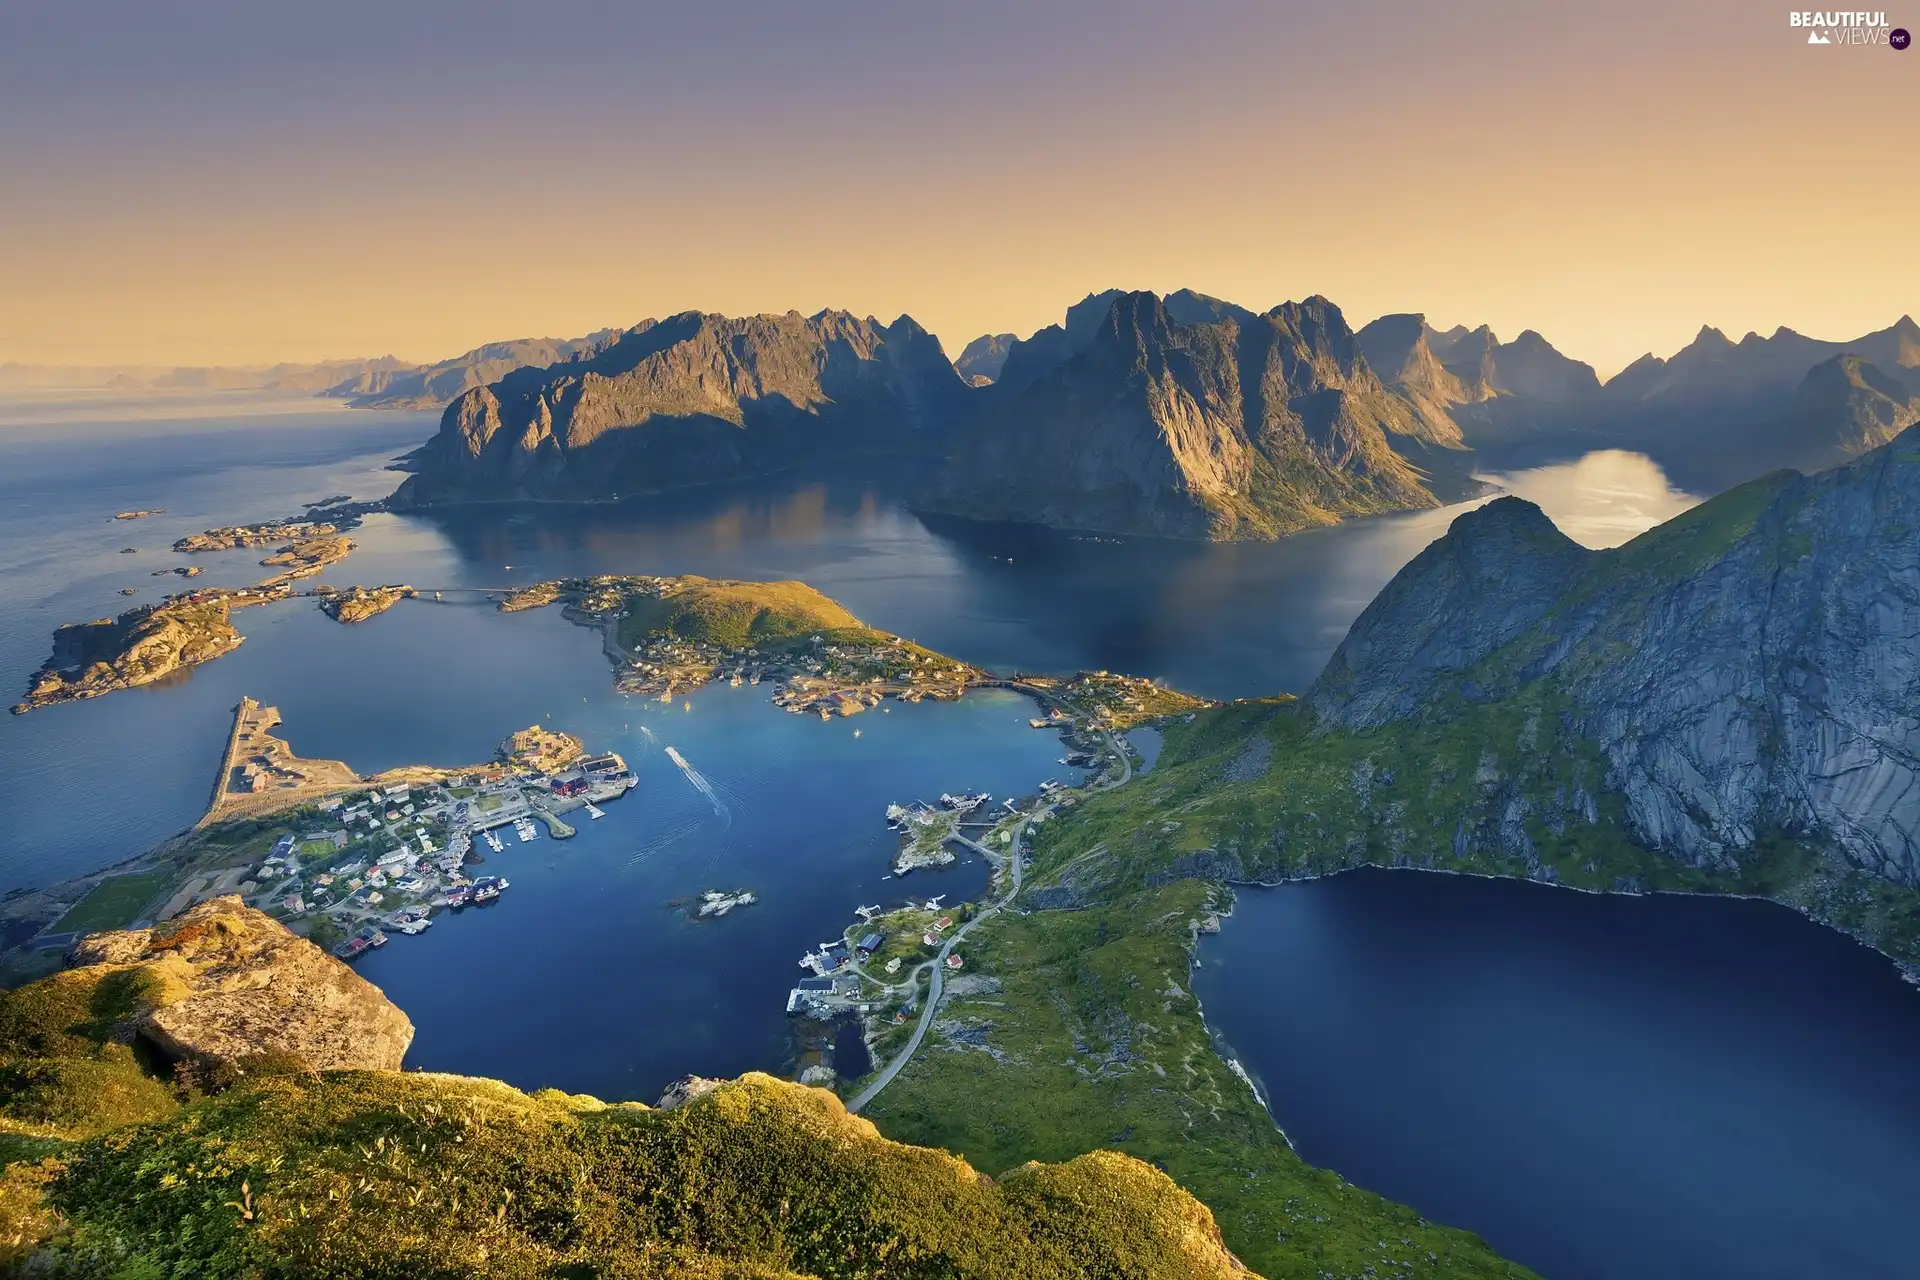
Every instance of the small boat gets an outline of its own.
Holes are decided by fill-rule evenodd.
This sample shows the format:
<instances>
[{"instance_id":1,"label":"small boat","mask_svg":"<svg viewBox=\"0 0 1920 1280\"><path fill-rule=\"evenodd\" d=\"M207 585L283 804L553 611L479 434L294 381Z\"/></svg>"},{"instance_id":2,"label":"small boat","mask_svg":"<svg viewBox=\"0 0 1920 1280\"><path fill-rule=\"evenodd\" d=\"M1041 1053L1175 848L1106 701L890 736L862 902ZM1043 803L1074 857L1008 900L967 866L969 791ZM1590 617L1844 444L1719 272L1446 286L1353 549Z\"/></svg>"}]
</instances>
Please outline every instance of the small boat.
<instances>
[{"instance_id":1,"label":"small boat","mask_svg":"<svg viewBox=\"0 0 1920 1280\"><path fill-rule=\"evenodd\" d=\"M604 811L591 802L586 802L585 807L591 819L599 819L605 816Z\"/></svg>"}]
</instances>

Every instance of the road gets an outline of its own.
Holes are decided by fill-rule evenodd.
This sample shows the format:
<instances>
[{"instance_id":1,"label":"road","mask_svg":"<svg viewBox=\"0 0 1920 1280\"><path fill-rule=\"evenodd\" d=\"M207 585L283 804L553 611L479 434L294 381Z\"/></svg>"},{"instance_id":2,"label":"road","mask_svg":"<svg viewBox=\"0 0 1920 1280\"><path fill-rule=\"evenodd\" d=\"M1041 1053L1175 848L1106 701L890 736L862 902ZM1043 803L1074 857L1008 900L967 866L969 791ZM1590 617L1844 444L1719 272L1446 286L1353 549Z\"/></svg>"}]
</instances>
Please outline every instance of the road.
<instances>
[{"instance_id":1,"label":"road","mask_svg":"<svg viewBox=\"0 0 1920 1280\"><path fill-rule=\"evenodd\" d=\"M1021 818L1014 828L1008 846L1011 885L1006 896L965 923L944 943L933 960L930 984L920 1017L906 1046L864 1089L846 1104L849 1112L858 1113L897 1076L921 1045L938 1009L944 990L945 961L955 948L974 928L1013 903L1023 887L1023 848L1026 829L1034 817L1051 816L1056 805L1048 804ZM1096 789L1104 791L1124 785L1131 779L1131 758L1110 733L1102 731L1109 749L1122 763L1122 775L1112 782ZM965 837L954 837L988 856L993 856L987 847Z\"/></svg>"}]
</instances>

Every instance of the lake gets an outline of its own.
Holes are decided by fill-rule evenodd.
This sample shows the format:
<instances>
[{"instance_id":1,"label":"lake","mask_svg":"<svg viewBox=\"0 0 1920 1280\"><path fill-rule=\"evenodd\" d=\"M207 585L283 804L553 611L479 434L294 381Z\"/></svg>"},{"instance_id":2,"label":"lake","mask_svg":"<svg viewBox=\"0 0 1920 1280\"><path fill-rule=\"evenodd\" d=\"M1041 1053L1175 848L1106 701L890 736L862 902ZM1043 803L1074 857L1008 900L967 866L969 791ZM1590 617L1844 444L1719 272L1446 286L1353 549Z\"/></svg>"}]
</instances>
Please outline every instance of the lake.
<instances>
[{"instance_id":1,"label":"lake","mask_svg":"<svg viewBox=\"0 0 1920 1280\"><path fill-rule=\"evenodd\" d=\"M1912 1085L1920 1050L1920 997L1880 955L1781 907L1749 900L1598 896L1533 884L1406 871L1362 870L1317 881L1242 891L1220 934L1202 941L1194 984L1212 1026L1259 1084L1277 1120L1304 1157L1437 1220L1468 1228L1553 1280L1911 1278L1920 1250L1913 1191L1920 1186L1920 1095Z\"/></svg>"}]
</instances>

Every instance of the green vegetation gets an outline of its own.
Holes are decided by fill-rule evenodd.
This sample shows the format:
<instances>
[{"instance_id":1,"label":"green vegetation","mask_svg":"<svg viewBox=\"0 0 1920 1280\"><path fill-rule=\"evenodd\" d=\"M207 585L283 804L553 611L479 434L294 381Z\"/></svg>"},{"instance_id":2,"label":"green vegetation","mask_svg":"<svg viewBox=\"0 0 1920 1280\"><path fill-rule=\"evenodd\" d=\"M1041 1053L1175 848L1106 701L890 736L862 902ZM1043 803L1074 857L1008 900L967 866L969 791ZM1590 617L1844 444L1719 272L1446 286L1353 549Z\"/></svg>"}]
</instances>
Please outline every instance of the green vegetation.
<instances>
[{"instance_id":1,"label":"green vegetation","mask_svg":"<svg viewBox=\"0 0 1920 1280\"><path fill-rule=\"evenodd\" d=\"M944 1146L987 1168L1063 1158L1094 1148L1113 1148L1161 1167L1212 1208L1230 1247L1254 1270L1271 1277L1353 1276L1368 1273L1461 1277L1525 1277L1468 1233L1425 1223L1418 1215L1308 1165L1294 1154L1252 1091L1213 1051L1197 1002L1185 988L1191 931L1207 919L1215 889L1197 880L1113 894L1093 908L998 916L969 935L967 973L997 979L999 989L952 999L939 1017L954 1033L936 1037L864 1114L899 1141Z\"/></svg>"},{"instance_id":2,"label":"green vegetation","mask_svg":"<svg viewBox=\"0 0 1920 1280\"><path fill-rule=\"evenodd\" d=\"M752 1075L669 1112L547 1092L529 1096L490 1081L410 1073L291 1073L249 1078L160 1122L114 1131L61 1152L43 1164L12 1164L0 1185L0 1234L38 1244L40 1265L57 1274L298 1277L788 1277L1190 1277L1233 1273L1206 1210L1151 1167L1106 1153L987 1180L950 1155L885 1142L828 1094Z\"/></svg>"},{"instance_id":3,"label":"green vegetation","mask_svg":"<svg viewBox=\"0 0 1920 1280\"><path fill-rule=\"evenodd\" d=\"M0 1133L45 1141L85 1137L127 1124L137 1124L165 1116L177 1106L174 1093L147 1070L120 1033L150 994L152 977L140 971L124 970L103 974L96 971L64 971L0 996Z\"/></svg>"},{"instance_id":4,"label":"green vegetation","mask_svg":"<svg viewBox=\"0 0 1920 1280\"><path fill-rule=\"evenodd\" d=\"M828 597L802 582L733 582L689 577L671 580L658 595L638 594L629 597L627 616L619 622L619 641L623 647L636 648L650 638L671 635L686 641L716 645L730 650L821 633L847 632L872 635L857 618Z\"/></svg>"},{"instance_id":5,"label":"green vegetation","mask_svg":"<svg viewBox=\"0 0 1920 1280\"><path fill-rule=\"evenodd\" d=\"M134 920L175 878L168 872L146 872L114 876L100 881L51 928L54 932L88 933L122 927Z\"/></svg>"}]
</instances>

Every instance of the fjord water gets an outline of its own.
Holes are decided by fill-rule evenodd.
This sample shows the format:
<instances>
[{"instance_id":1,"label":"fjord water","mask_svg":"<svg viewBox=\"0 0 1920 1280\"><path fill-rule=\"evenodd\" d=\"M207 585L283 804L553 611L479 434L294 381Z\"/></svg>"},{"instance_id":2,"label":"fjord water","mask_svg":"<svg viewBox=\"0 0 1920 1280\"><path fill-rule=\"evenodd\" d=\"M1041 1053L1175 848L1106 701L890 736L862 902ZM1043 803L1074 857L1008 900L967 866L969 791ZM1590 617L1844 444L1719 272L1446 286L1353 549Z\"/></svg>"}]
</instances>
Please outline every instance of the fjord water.
<instances>
[{"instance_id":1,"label":"fjord water","mask_svg":"<svg viewBox=\"0 0 1920 1280\"><path fill-rule=\"evenodd\" d=\"M514 843L487 864L514 882L499 904L449 917L361 962L420 1026L410 1063L616 1096L648 1098L671 1076L788 1066L781 998L802 948L833 935L859 904L980 891L979 864L887 882L883 803L969 786L1010 794L1062 773L1057 740L1024 727L1027 704L1002 693L824 723L776 712L757 688L709 688L671 706L637 704L614 691L597 637L547 610L519 614L418 600L345 628L302 601L238 612L241 649L167 684L0 720L0 890L49 882L128 858L199 817L239 697L278 704L295 749L361 768L477 762L512 728L550 722L637 761L642 785L569 842ZM1616 902L1497 883L1421 878L1402 917L1381 904L1256 921L1253 893L1205 953L1208 1011L1274 1092L1277 1116L1311 1158L1490 1238L1550 1276L1886 1275L1885 1258L1915 1255L1910 1227L1883 1215L1879 1188L1912 1186L1917 1117L1885 1101L1884 1081L1911 1069L1914 997L1879 960L1775 907L1701 899ZM1128 542L919 519L900 503L909 480L787 479L610 507L487 507L367 520L356 553L322 580L435 587L509 584L597 571L805 579L871 622L969 660L1013 670L1130 670L1219 698L1303 689L1377 589L1463 508L1353 523L1263 546ZM23 692L57 624L109 615L178 584L151 571L193 562L220 585L257 580L259 551L181 558L170 542L210 526L285 516L327 495L383 496L399 478L385 464L432 432L429 415L352 413L308 400L176 396L0 406L0 681ZM1617 543L1689 504L1644 457L1613 452L1497 478L1590 545ZM1377 911L1414 929L1425 903L1486 933L1480 949L1443 938L1416 954L1365 923ZM721 921L689 925L667 904L708 886L759 891L763 903ZM669 742L718 785L723 817L659 753ZM1595 1044L1591 1070L1571 1048L1583 1022L1616 1030L1623 1059ZM1733 1238L1750 1202L1769 1206L1765 1258ZM1694 1178L1684 1186L1620 1147L1620 1132ZM1402 987L1427 994L1428 1010L1369 995ZM1794 1051L1793 1036L1845 1045L1845 1056ZM1285 1070L1297 1059L1318 1074L1290 1093ZM1349 994L1311 1008L1312 978ZM1513 929L1534 940L1522 955L1493 945ZM113 522L116 510L167 507L149 521ZM1462 1030L1405 1019L1455 1010ZM1563 902L1594 912L1576 929L1556 914ZM1519 973L1534 1003L1500 993ZM1538 1003L1560 1002L1560 1021L1541 1026ZM1302 950L1234 958L1265 942ZM1299 890L1338 895L1361 877Z\"/></svg>"},{"instance_id":2,"label":"fjord water","mask_svg":"<svg viewBox=\"0 0 1920 1280\"><path fill-rule=\"evenodd\" d=\"M1210 1024L1259 1083L1277 1120L1305 1158L1438 1220L1469 1228L1551 1280L1911 1278L1920 1254L1920 1220L1911 1201L1920 1181L1920 1097L1912 1083L1920 1053L1920 998L1880 955L1769 903L1662 896L1613 898L1530 884L1405 871L1362 870L1317 881L1242 891L1220 935L1202 940L1194 983Z\"/></svg>"}]
</instances>

